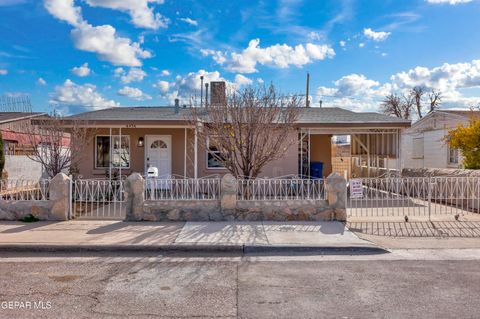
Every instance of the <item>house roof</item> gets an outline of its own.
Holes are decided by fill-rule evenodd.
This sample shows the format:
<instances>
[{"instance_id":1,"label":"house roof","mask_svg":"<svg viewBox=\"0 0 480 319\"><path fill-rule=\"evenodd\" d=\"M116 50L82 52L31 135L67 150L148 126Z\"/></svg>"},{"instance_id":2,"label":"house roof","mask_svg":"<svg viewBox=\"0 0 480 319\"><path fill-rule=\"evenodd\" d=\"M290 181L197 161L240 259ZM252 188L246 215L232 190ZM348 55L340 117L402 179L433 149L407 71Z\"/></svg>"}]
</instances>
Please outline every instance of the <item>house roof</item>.
<instances>
[{"instance_id":1,"label":"house roof","mask_svg":"<svg viewBox=\"0 0 480 319\"><path fill-rule=\"evenodd\" d=\"M368 125L380 126L383 125L387 126L406 127L410 126L410 121L378 113L370 112L355 112L336 107L330 108L325 108L312 107L310 108L302 108L297 123L303 126L310 125L350 125L355 124L363 126ZM69 117L66 119L91 121L96 123L105 122L143 121L182 122L188 117L189 108L180 107L176 113L174 107L116 107L106 109L80 113Z\"/></svg>"},{"instance_id":2,"label":"house roof","mask_svg":"<svg viewBox=\"0 0 480 319\"><path fill-rule=\"evenodd\" d=\"M480 117L480 111L466 110L447 110L441 109L437 111L439 112L457 115L465 117L469 117L473 116L476 117Z\"/></svg>"},{"instance_id":3,"label":"house roof","mask_svg":"<svg viewBox=\"0 0 480 319\"><path fill-rule=\"evenodd\" d=\"M12 122L16 121L21 120L38 117L41 116L46 115L46 113L36 112L0 112L0 124Z\"/></svg>"}]
</instances>

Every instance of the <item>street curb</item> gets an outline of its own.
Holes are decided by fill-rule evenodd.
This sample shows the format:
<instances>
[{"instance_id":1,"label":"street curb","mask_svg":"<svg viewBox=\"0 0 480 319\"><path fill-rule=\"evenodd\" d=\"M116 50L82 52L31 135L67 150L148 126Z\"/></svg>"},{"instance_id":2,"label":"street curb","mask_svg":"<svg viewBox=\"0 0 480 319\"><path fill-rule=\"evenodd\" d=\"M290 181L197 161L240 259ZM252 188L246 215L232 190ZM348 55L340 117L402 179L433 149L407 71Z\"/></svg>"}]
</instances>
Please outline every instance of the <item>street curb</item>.
<instances>
[{"instance_id":1,"label":"street curb","mask_svg":"<svg viewBox=\"0 0 480 319\"><path fill-rule=\"evenodd\" d=\"M144 245L83 245L25 244L2 244L0 247L0 252L29 253L49 252L70 253L93 253L97 252L124 253L132 252L159 253L222 254L232 254L243 255L247 254L258 255L281 255L285 254L322 255L341 255L360 254L364 255L389 253L390 252L380 247L372 246L368 245L364 246L307 246L285 245L278 246L225 244L221 245L190 244Z\"/></svg>"}]
</instances>

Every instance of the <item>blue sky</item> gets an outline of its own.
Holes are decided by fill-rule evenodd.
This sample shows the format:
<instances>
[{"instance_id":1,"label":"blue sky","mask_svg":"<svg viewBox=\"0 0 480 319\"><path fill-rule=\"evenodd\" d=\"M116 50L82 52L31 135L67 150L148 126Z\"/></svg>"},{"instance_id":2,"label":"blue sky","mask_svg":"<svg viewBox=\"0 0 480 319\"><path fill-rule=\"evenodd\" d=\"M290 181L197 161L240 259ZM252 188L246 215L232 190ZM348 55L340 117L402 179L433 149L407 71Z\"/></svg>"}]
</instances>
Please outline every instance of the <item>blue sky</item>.
<instances>
[{"instance_id":1,"label":"blue sky","mask_svg":"<svg viewBox=\"0 0 480 319\"><path fill-rule=\"evenodd\" d=\"M385 95L393 92L401 94L413 86L422 85L442 92L444 108L459 108L479 104L480 97L480 0L317 0L240 1L102 0L0 0L0 94L30 94L35 110L50 111L54 108L66 113L116 106L149 105L169 105L177 96L186 104L191 96L199 95L199 75L203 74L207 80L226 79L232 87L271 82L283 93L304 93L306 72L311 74L311 94L314 107L321 99L324 106L339 106L358 111L376 110Z\"/></svg>"}]
</instances>

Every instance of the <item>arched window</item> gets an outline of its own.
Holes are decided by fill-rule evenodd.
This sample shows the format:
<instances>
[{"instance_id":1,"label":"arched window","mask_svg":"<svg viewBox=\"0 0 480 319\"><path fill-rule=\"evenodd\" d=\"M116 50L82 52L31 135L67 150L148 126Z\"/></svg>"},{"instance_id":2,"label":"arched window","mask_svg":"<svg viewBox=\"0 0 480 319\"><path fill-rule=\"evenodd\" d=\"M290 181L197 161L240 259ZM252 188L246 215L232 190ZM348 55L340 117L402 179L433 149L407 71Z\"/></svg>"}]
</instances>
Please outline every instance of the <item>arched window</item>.
<instances>
[{"instance_id":1,"label":"arched window","mask_svg":"<svg viewBox=\"0 0 480 319\"><path fill-rule=\"evenodd\" d=\"M167 144L164 141L160 140L156 140L151 144L150 148L154 149L157 148L163 148L161 149L167 148Z\"/></svg>"}]
</instances>

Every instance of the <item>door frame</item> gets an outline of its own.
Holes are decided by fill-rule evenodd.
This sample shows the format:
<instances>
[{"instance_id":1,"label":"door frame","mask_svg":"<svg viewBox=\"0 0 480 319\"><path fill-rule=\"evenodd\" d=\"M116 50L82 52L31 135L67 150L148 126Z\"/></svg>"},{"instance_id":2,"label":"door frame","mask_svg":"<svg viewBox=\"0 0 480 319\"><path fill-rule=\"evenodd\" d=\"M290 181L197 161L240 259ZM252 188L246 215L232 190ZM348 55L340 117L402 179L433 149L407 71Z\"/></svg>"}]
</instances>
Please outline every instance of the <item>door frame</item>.
<instances>
[{"instance_id":1,"label":"door frame","mask_svg":"<svg viewBox=\"0 0 480 319\"><path fill-rule=\"evenodd\" d=\"M147 169L147 155L149 147L148 140L150 138L168 138L170 142L170 154L169 159L170 157L169 164L170 164L169 171L170 171L169 175L173 175L172 168L172 156L173 152L172 150L173 146L172 139L172 135L160 134L162 135L152 134L146 134L144 137L145 141L144 148L144 174L146 177Z\"/></svg>"}]
</instances>

